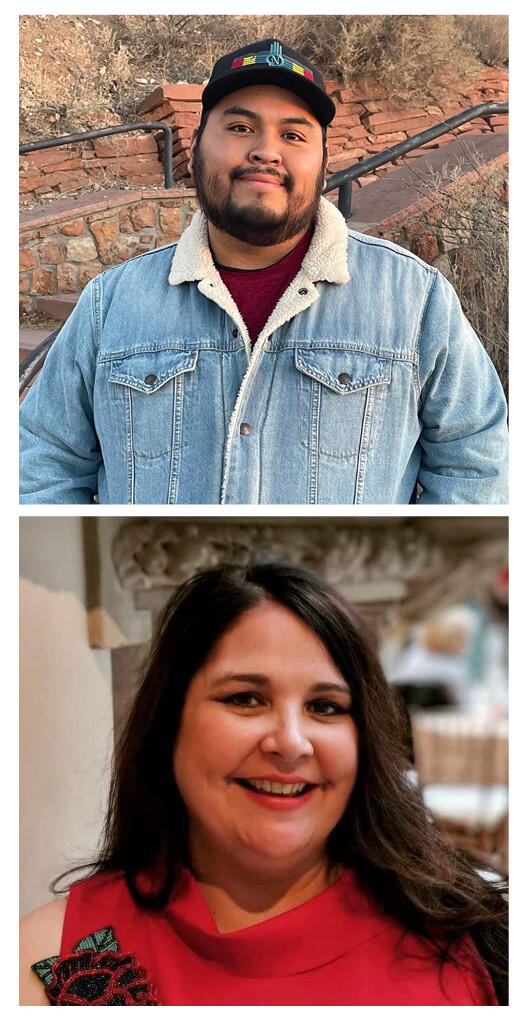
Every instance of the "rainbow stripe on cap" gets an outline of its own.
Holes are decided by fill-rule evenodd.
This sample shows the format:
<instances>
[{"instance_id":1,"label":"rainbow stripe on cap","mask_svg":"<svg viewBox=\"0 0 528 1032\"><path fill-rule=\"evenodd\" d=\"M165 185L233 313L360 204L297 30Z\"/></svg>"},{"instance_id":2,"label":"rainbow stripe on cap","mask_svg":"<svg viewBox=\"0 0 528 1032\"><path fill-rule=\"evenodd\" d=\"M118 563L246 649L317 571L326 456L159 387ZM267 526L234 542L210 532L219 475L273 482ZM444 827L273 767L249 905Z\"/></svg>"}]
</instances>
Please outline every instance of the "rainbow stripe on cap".
<instances>
[{"instance_id":1,"label":"rainbow stripe on cap","mask_svg":"<svg viewBox=\"0 0 528 1032\"><path fill-rule=\"evenodd\" d=\"M266 64L270 67L281 67L287 70L293 71L313 81L315 76L312 71L297 62L294 61L283 54L281 44L277 42L273 42L270 47L270 50L256 54L234 59L231 64L231 70L258 65Z\"/></svg>"}]
</instances>

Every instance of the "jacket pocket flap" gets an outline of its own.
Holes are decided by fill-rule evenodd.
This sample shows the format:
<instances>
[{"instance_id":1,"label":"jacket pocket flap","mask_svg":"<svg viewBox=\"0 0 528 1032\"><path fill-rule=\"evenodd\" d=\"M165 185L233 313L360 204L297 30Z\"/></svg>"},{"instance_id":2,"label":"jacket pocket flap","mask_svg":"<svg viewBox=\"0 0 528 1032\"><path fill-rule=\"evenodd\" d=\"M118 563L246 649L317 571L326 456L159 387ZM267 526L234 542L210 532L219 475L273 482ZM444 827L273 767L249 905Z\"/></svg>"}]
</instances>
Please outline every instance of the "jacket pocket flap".
<instances>
[{"instance_id":1,"label":"jacket pocket flap","mask_svg":"<svg viewBox=\"0 0 528 1032\"><path fill-rule=\"evenodd\" d=\"M391 379L391 359L385 359L355 350L315 348L297 348L295 361L298 369L341 395L346 395L376 385L389 383Z\"/></svg>"},{"instance_id":2,"label":"jacket pocket flap","mask_svg":"<svg viewBox=\"0 0 528 1032\"><path fill-rule=\"evenodd\" d=\"M198 352L164 350L145 353L137 353L118 360L112 360L109 381L115 383L131 387L146 394L151 394L172 378L195 368L197 360Z\"/></svg>"}]
</instances>

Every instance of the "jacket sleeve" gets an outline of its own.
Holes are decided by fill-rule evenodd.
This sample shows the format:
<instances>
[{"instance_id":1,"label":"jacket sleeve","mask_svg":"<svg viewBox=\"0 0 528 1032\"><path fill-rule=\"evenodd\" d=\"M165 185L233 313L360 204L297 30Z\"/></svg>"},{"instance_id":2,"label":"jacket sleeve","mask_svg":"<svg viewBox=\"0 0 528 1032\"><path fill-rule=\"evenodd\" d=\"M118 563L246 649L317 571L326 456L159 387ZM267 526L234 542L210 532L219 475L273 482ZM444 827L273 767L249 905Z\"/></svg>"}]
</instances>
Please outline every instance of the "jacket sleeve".
<instances>
[{"instance_id":1,"label":"jacket sleeve","mask_svg":"<svg viewBox=\"0 0 528 1032\"><path fill-rule=\"evenodd\" d=\"M60 331L47 356L41 372L20 407L20 502L26 504L91 503L97 488L97 477L102 458L94 424L93 403L96 351L93 280L84 289L73 312Z\"/></svg>"},{"instance_id":2,"label":"jacket sleeve","mask_svg":"<svg viewBox=\"0 0 528 1032\"><path fill-rule=\"evenodd\" d=\"M419 344L419 372L420 388L419 415L421 426L420 442L422 453L418 481L423 490L419 498L421 504L448 504L452 503L507 504L507 409L504 394L496 371L488 355L462 311L457 295L446 279L438 273L432 286L423 321Z\"/></svg>"}]
</instances>

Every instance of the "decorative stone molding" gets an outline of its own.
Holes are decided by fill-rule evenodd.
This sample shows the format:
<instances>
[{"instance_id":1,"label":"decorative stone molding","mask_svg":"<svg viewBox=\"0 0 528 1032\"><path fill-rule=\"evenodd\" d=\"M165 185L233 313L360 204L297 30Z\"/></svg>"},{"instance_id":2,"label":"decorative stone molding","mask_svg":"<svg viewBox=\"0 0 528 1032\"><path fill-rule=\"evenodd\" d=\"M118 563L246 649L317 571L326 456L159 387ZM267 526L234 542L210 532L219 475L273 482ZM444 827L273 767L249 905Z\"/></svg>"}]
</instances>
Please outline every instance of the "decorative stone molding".
<instances>
[{"instance_id":1,"label":"decorative stone molding","mask_svg":"<svg viewBox=\"0 0 528 1032\"><path fill-rule=\"evenodd\" d=\"M503 519L469 521L475 530L470 538L468 522L454 518L449 532L446 518L395 517L391 518L303 519L301 524L287 517L270 520L258 518L220 522L206 517L192 522L185 520L133 520L122 524L112 543L112 559L121 589L134 593L138 607L157 611L179 583L201 570L227 562L280 559L309 566L330 582L350 601L367 611L371 610L382 623L414 618L467 597L468 584L474 597L488 593L491 571L508 560Z\"/></svg>"}]
</instances>

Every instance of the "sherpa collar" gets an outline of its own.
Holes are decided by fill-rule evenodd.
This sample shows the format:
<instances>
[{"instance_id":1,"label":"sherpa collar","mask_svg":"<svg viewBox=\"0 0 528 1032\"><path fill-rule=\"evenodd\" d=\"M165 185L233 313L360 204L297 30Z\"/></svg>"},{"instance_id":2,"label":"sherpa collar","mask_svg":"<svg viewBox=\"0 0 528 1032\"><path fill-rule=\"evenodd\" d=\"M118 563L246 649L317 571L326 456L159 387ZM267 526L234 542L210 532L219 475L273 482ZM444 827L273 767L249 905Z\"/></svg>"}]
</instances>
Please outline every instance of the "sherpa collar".
<instances>
[{"instance_id":1,"label":"sherpa collar","mask_svg":"<svg viewBox=\"0 0 528 1032\"><path fill-rule=\"evenodd\" d=\"M347 263L347 245L348 237L346 223L338 209L325 198L321 198L313 236L308 250L302 264L302 273L313 282L325 280L334 283L346 283L350 279ZM169 275L169 284L176 285L190 281L217 280L219 276L213 260L209 245L206 218L202 211L198 210L177 245Z\"/></svg>"}]
</instances>

